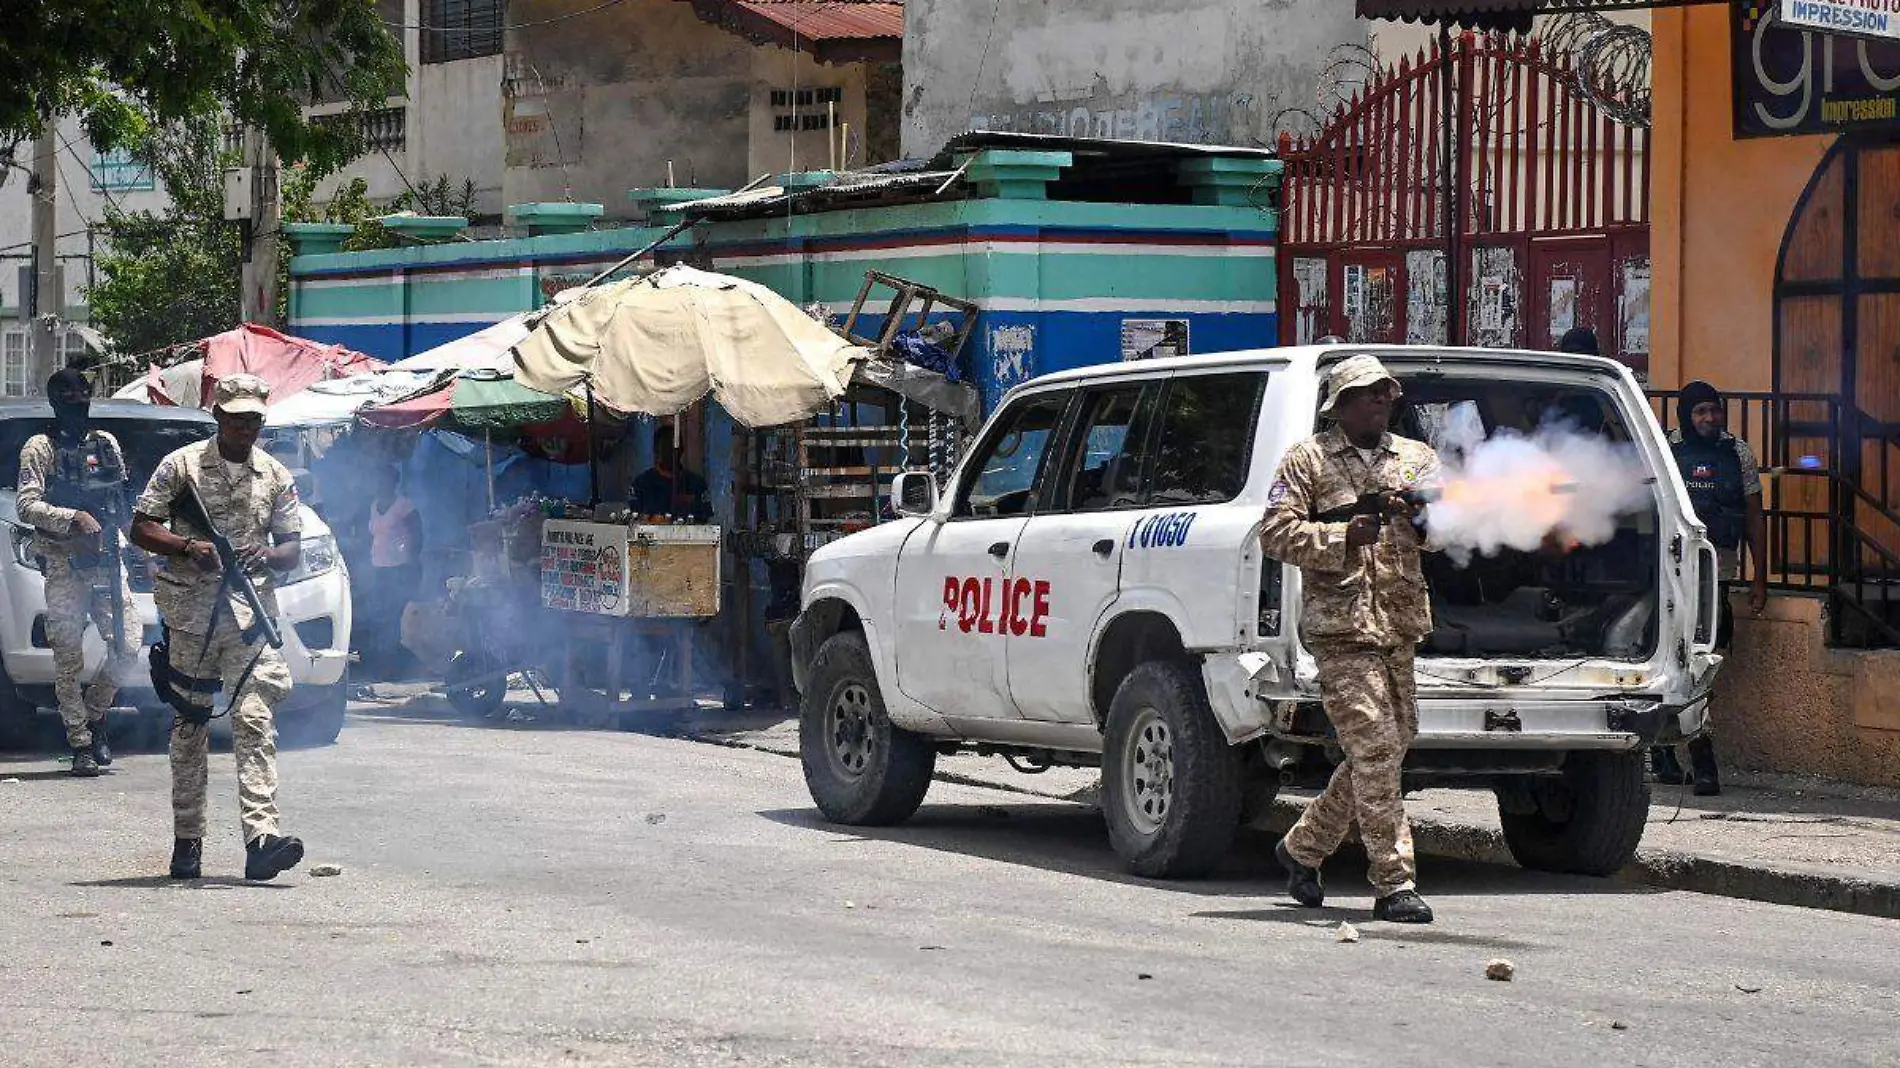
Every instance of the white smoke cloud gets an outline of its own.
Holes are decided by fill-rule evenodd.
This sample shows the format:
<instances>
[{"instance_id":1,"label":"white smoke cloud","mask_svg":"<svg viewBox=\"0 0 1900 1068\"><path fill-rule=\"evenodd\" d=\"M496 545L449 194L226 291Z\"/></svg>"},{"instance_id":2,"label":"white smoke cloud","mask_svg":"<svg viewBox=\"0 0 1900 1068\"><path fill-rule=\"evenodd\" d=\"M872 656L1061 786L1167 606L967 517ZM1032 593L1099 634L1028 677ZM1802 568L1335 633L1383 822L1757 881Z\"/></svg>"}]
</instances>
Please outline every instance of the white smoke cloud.
<instances>
[{"instance_id":1,"label":"white smoke cloud","mask_svg":"<svg viewBox=\"0 0 1900 1068\"><path fill-rule=\"evenodd\" d=\"M1535 551L1552 539L1589 546L1605 543L1615 536L1619 517L1651 507L1653 477L1633 445L1582 432L1567 422L1546 423L1529 436L1505 428L1487 437L1475 406L1467 403L1449 409L1437 441L1443 464L1439 497L1426 510L1425 519L1430 539L1463 567L1473 553L1491 556L1504 549Z\"/></svg>"}]
</instances>

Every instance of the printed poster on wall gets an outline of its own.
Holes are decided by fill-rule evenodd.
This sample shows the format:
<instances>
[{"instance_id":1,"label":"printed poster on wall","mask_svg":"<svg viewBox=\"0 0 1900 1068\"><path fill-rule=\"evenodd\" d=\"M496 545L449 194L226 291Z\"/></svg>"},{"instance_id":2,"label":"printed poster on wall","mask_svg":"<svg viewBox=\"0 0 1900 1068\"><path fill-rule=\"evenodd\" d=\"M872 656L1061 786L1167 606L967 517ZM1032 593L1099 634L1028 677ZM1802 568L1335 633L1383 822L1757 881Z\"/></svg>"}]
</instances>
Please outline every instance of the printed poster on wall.
<instances>
[{"instance_id":1,"label":"printed poster on wall","mask_svg":"<svg viewBox=\"0 0 1900 1068\"><path fill-rule=\"evenodd\" d=\"M1566 334L1577 325L1578 282L1576 278L1554 277L1549 280L1548 340L1551 348L1555 348Z\"/></svg>"},{"instance_id":2,"label":"printed poster on wall","mask_svg":"<svg viewBox=\"0 0 1900 1068\"><path fill-rule=\"evenodd\" d=\"M1123 319L1121 327L1121 359L1126 361L1189 355L1189 322L1184 319Z\"/></svg>"}]
</instances>

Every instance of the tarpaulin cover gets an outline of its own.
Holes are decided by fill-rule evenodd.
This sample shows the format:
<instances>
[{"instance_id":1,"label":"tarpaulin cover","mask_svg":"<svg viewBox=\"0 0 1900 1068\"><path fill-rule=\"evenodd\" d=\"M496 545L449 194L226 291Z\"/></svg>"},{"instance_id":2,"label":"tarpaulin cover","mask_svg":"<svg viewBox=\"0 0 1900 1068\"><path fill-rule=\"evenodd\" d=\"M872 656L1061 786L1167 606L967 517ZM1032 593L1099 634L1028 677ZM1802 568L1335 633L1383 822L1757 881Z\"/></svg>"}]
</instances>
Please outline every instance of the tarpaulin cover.
<instances>
[{"instance_id":1,"label":"tarpaulin cover","mask_svg":"<svg viewBox=\"0 0 1900 1068\"><path fill-rule=\"evenodd\" d=\"M152 404L211 408L217 382L230 374L247 373L260 377L271 386L270 403L275 406L317 383L382 370L384 362L338 345L328 345L288 335L258 324L247 323L194 344L205 356L166 367L152 366L143 380L119 391L114 398L147 400Z\"/></svg>"},{"instance_id":2,"label":"tarpaulin cover","mask_svg":"<svg viewBox=\"0 0 1900 1068\"><path fill-rule=\"evenodd\" d=\"M676 265L641 278L593 288L549 312L515 349L516 378L521 385L550 394L580 393L590 381L595 398L617 412L662 416L677 413L710 393L735 420L752 428L796 422L826 408L844 392L854 365L869 353L836 335L785 298L752 282Z\"/></svg>"},{"instance_id":3,"label":"tarpaulin cover","mask_svg":"<svg viewBox=\"0 0 1900 1068\"><path fill-rule=\"evenodd\" d=\"M475 369L512 372L513 363L510 349L528 335L527 312L500 321L472 334L464 336L398 361L390 366L396 370L433 371Z\"/></svg>"},{"instance_id":4,"label":"tarpaulin cover","mask_svg":"<svg viewBox=\"0 0 1900 1068\"><path fill-rule=\"evenodd\" d=\"M217 381L232 374L246 373L258 376L270 384L273 404L288 399L317 382L380 370L386 365L381 361L338 345L326 345L282 333L258 324L246 323L206 340L199 407L211 408Z\"/></svg>"},{"instance_id":5,"label":"tarpaulin cover","mask_svg":"<svg viewBox=\"0 0 1900 1068\"><path fill-rule=\"evenodd\" d=\"M268 427L308 427L344 424L353 421L359 410L368 405L388 402L412 394L430 382L433 376L390 369L383 371L316 383L281 402L273 395L266 417Z\"/></svg>"}]
</instances>

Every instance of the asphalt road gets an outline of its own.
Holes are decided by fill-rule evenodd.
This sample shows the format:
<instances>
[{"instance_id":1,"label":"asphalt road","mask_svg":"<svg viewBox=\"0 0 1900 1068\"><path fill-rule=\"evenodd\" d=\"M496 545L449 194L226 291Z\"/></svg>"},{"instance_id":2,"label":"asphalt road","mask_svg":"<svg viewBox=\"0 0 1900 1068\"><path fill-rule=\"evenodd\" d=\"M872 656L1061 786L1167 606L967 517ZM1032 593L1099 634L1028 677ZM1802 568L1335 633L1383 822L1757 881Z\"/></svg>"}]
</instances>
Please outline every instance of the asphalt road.
<instances>
[{"instance_id":1,"label":"asphalt road","mask_svg":"<svg viewBox=\"0 0 1900 1068\"><path fill-rule=\"evenodd\" d=\"M768 754L622 733L469 727L381 713L355 716L338 747L283 755L285 828L310 842L307 866L268 886L243 885L229 754L212 758L217 821L202 883L173 885L162 878L170 838L163 757L133 754L102 780L74 782L39 764L0 759L0 818L0 1056L5 1065L1236 1065L1891 1065L1900 1060L1900 923L1427 860L1421 878L1440 922L1422 930L1371 923L1362 870L1329 870L1338 908L1309 913L1289 907L1258 841L1216 882L1164 885L1119 875L1097 815L1075 806L941 783L911 825L868 833L822 825L810 809L796 761ZM1487 982L1482 971L1497 956L1517 964L1514 983ZM1359 925L1358 944L1335 941L1341 919ZM340 877L311 878L311 863L341 864Z\"/></svg>"}]
</instances>

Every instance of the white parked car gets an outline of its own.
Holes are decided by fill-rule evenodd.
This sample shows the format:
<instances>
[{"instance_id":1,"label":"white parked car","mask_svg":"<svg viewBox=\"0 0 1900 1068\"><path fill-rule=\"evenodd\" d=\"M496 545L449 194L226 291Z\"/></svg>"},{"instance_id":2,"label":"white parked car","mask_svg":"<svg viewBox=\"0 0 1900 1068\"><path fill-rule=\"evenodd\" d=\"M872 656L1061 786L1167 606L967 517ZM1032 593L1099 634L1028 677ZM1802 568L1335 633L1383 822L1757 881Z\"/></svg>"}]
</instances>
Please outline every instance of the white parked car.
<instances>
[{"instance_id":1,"label":"white parked car","mask_svg":"<svg viewBox=\"0 0 1900 1068\"><path fill-rule=\"evenodd\" d=\"M276 718L281 740L294 746L334 742L343 724L347 700L351 610L349 578L328 527L307 507L303 507L302 557L298 567L278 580L279 626L294 690ZM26 531L18 522L16 494L20 450L27 439L51 427L51 409L41 401L0 401L0 520L7 524L8 549L0 565L0 744L23 747L34 736L36 715L55 717L53 654L46 636L43 580ZM90 409L94 423L115 435L125 451L134 499L160 460L173 449L212 436L217 428L211 415L201 410L96 400ZM128 543L124 555L134 596L129 608L144 622L147 647L157 637L159 619L151 597L150 556ZM115 705L139 708L155 722L168 721L171 713L155 696L142 652L137 669L124 681ZM96 627L88 627L85 639L85 675L90 680L105 664L105 644ZM229 732L228 716L213 720L214 730Z\"/></svg>"},{"instance_id":2,"label":"white parked car","mask_svg":"<svg viewBox=\"0 0 1900 1068\"><path fill-rule=\"evenodd\" d=\"M809 561L792 643L806 781L824 816L847 825L903 821L923 800L937 754L964 751L1007 756L1019 764L1101 766L1104 809L1114 847L1134 872L1158 877L1203 874L1219 862L1240 822L1286 784L1322 785L1339 756L1300 634L1300 572L1263 556L1258 532L1283 452L1313 432L1325 369L1351 353L1373 352L1405 385L1393 430L1421 440L1453 404L1474 403L1487 431L1520 426L1553 409L1595 418L1594 430L1630 446L1652 479L1604 543L1454 560L1437 553L1424 559L1437 628L1418 651L1420 734L1406 764L1406 786L1470 786L1496 792L1508 845L1527 867L1607 875L1634 854L1648 810L1644 747L1700 734L1720 656L1713 651L1719 592L1712 549L1689 504L1666 442L1633 376L1611 360L1533 352L1340 346L1253 351L1096 366L1040 378L1010 391L941 494L926 474L899 475L892 492L901 518L823 547Z\"/></svg>"}]
</instances>

